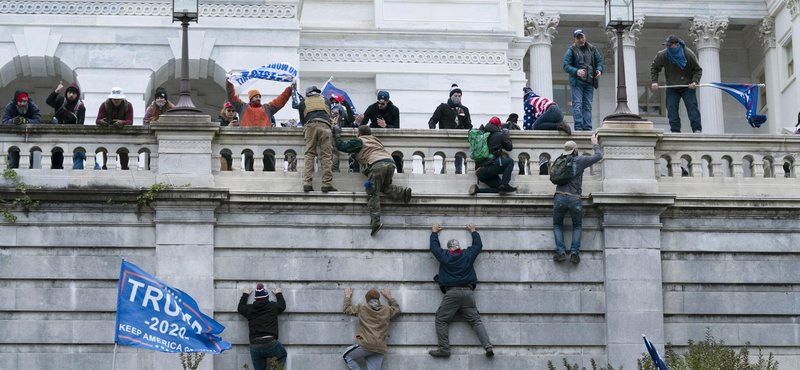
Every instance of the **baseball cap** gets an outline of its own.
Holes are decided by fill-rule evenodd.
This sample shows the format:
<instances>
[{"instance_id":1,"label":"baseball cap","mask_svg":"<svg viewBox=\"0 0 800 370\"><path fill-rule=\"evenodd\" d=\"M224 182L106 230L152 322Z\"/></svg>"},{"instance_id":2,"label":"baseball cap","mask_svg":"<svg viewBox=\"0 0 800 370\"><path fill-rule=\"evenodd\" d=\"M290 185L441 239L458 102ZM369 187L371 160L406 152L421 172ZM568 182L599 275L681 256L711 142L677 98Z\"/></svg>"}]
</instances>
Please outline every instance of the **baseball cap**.
<instances>
[{"instance_id":1,"label":"baseball cap","mask_svg":"<svg viewBox=\"0 0 800 370\"><path fill-rule=\"evenodd\" d=\"M573 38L577 38L580 35L585 35L585 31L584 33L583 29L575 29L573 33Z\"/></svg>"},{"instance_id":2,"label":"baseball cap","mask_svg":"<svg viewBox=\"0 0 800 370\"><path fill-rule=\"evenodd\" d=\"M668 46L680 42L680 39L674 35L669 35L669 36L667 39L663 44Z\"/></svg>"}]
</instances>

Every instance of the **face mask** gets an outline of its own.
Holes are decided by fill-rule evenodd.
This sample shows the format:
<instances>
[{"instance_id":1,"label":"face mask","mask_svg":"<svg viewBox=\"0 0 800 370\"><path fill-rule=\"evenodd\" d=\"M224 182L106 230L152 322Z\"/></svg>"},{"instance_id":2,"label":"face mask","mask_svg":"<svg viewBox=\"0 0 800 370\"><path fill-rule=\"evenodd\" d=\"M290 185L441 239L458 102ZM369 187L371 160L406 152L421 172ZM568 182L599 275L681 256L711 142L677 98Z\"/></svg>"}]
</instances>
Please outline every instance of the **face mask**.
<instances>
[{"instance_id":1,"label":"face mask","mask_svg":"<svg viewBox=\"0 0 800 370\"><path fill-rule=\"evenodd\" d=\"M460 104L461 102L461 97L457 97L455 96L451 98L452 102L455 104Z\"/></svg>"}]
</instances>

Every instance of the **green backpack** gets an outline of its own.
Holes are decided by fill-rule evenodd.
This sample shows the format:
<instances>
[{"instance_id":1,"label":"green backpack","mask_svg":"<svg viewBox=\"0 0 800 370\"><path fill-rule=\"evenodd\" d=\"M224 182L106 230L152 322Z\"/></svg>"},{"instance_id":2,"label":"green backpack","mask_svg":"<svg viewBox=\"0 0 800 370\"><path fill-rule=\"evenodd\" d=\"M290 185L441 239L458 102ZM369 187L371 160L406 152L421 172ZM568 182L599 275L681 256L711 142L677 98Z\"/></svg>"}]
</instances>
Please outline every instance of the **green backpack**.
<instances>
[{"instance_id":1,"label":"green backpack","mask_svg":"<svg viewBox=\"0 0 800 370\"><path fill-rule=\"evenodd\" d=\"M470 129L468 133L468 140L470 144L469 155L476 163L488 159L493 159L494 155L490 154L487 142L490 134L484 131L477 129Z\"/></svg>"}]
</instances>

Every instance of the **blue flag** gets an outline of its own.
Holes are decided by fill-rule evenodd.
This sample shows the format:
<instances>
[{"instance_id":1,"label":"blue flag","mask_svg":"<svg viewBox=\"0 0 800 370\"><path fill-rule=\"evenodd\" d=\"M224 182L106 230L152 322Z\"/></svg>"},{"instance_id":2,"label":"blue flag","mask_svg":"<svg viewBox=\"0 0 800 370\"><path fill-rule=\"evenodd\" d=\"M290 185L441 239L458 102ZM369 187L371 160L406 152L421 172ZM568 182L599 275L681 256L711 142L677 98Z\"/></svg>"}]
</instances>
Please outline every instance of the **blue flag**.
<instances>
[{"instance_id":1,"label":"blue flag","mask_svg":"<svg viewBox=\"0 0 800 370\"><path fill-rule=\"evenodd\" d=\"M656 349L650 341L643 334L644 341L647 348L649 354L654 363L656 368L660 370L668 370L663 360L658 353Z\"/></svg>"},{"instance_id":2,"label":"blue flag","mask_svg":"<svg viewBox=\"0 0 800 370\"><path fill-rule=\"evenodd\" d=\"M332 95L341 96L350 106L356 116L358 115L358 112L352 101L344 90L339 89L334 86L328 81L324 86L322 90L322 95L329 101Z\"/></svg>"},{"instance_id":3,"label":"blue flag","mask_svg":"<svg viewBox=\"0 0 800 370\"><path fill-rule=\"evenodd\" d=\"M118 293L115 342L120 344L170 353L185 352L202 352L218 354L225 350L231 349L231 344L216 336L223 331L224 327L200 311L197 304L188 294L167 285L138 267L123 260L121 266Z\"/></svg>"},{"instance_id":4,"label":"blue flag","mask_svg":"<svg viewBox=\"0 0 800 370\"><path fill-rule=\"evenodd\" d=\"M720 89L728 93L742 103L746 109L746 117L750 125L755 128L760 128L761 125L766 122L767 118L766 116L757 114L758 85L750 84L735 84L711 82L709 85Z\"/></svg>"}]
</instances>

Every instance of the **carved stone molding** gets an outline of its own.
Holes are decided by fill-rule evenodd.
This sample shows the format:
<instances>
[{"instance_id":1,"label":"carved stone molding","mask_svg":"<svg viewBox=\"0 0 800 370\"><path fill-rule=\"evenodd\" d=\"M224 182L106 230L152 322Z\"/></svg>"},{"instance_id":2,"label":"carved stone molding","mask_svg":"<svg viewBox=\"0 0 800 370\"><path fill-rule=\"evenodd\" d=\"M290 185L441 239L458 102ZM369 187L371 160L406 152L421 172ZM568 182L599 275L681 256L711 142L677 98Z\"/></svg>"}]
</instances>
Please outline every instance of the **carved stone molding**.
<instances>
[{"instance_id":1,"label":"carved stone molding","mask_svg":"<svg viewBox=\"0 0 800 370\"><path fill-rule=\"evenodd\" d=\"M630 46L635 47L644 24L645 19L643 17L635 20L631 27L627 28L623 30L623 37L622 41L624 46ZM609 38L610 42L615 50L617 46L617 39L615 30L606 30L606 34Z\"/></svg>"},{"instance_id":2,"label":"carved stone molding","mask_svg":"<svg viewBox=\"0 0 800 370\"><path fill-rule=\"evenodd\" d=\"M522 71L523 69L523 60L520 58L509 58L508 61L508 66L510 71Z\"/></svg>"},{"instance_id":3,"label":"carved stone molding","mask_svg":"<svg viewBox=\"0 0 800 370\"><path fill-rule=\"evenodd\" d=\"M762 46L766 49L772 48L776 48L775 26L774 19L770 17L764 17L759 26L757 30Z\"/></svg>"},{"instance_id":4,"label":"carved stone molding","mask_svg":"<svg viewBox=\"0 0 800 370\"><path fill-rule=\"evenodd\" d=\"M789 9L791 17L795 17L800 9L800 0L783 0L784 5Z\"/></svg>"},{"instance_id":5,"label":"carved stone molding","mask_svg":"<svg viewBox=\"0 0 800 370\"><path fill-rule=\"evenodd\" d=\"M607 147L603 148L604 152L604 158L629 159L654 159L654 147Z\"/></svg>"},{"instance_id":6,"label":"carved stone molding","mask_svg":"<svg viewBox=\"0 0 800 370\"><path fill-rule=\"evenodd\" d=\"M694 37L694 41L697 49L710 48L715 48L719 49L725 35L725 32L729 24L728 17L717 17L711 16L709 17L700 17L693 19L690 29L690 35Z\"/></svg>"},{"instance_id":7,"label":"carved stone molding","mask_svg":"<svg viewBox=\"0 0 800 370\"><path fill-rule=\"evenodd\" d=\"M526 36L529 36L533 38L533 44L544 44L551 45L557 31L556 28L559 25L560 15L548 15L543 12L536 14L525 14L525 24Z\"/></svg>"},{"instance_id":8,"label":"carved stone molding","mask_svg":"<svg viewBox=\"0 0 800 370\"><path fill-rule=\"evenodd\" d=\"M165 140L161 140L159 143L159 153L200 153L202 154L211 152L211 141L187 141Z\"/></svg>"},{"instance_id":9,"label":"carved stone molding","mask_svg":"<svg viewBox=\"0 0 800 370\"><path fill-rule=\"evenodd\" d=\"M0 1L0 14L43 14L66 15L109 15L132 16L172 16L172 2L156 3L122 2L93 2L71 1L58 2L46 1ZM294 18L296 14L296 6L291 4L249 5L217 4L201 4L199 17L265 18Z\"/></svg>"},{"instance_id":10,"label":"carved stone molding","mask_svg":"<svg viewBox=\"0 0 800 370\"><path fill-rule=\"evenodd\" d=\"M504 52L472 52L425 50L401 50L379 49L299 49L299 61L334 62L380 62L403 63L432 63L500 65L508 63Z\"/></svg>"}]
</instances>

